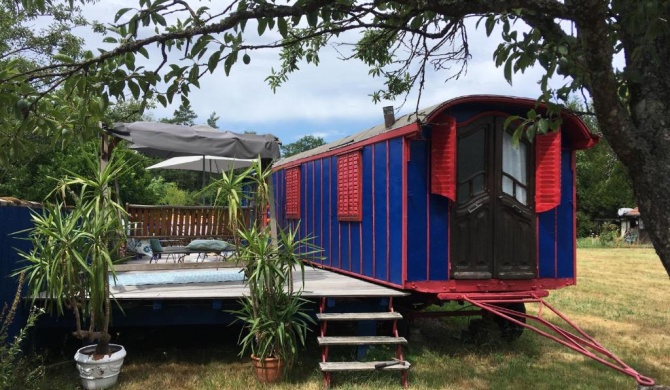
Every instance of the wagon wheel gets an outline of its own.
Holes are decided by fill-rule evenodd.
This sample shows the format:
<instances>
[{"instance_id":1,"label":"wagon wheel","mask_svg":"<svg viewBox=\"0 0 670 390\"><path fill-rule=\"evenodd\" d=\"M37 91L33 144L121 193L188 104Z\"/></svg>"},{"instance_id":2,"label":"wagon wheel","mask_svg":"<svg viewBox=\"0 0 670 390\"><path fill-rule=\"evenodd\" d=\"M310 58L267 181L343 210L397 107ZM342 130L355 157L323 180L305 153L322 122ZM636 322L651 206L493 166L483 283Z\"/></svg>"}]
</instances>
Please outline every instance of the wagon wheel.
<instances>
[{"instance_id":1,"label":"wagon wheel","mask_svg":"<svg viewBox=\"0 0 670 390\"><path fill-rule=\"evenodd\" d=\"M502 339L509 342L517 340L523 334L524 327L497 315L495 315L493 319L499 327ZM522 302L516 302L514 303L501 303L496 305L496 306L508 309L525 314L526 312L525 304ZM526 318L522 316L510 316L521 322L526 323Z\"/></svg>"}]
</instances>

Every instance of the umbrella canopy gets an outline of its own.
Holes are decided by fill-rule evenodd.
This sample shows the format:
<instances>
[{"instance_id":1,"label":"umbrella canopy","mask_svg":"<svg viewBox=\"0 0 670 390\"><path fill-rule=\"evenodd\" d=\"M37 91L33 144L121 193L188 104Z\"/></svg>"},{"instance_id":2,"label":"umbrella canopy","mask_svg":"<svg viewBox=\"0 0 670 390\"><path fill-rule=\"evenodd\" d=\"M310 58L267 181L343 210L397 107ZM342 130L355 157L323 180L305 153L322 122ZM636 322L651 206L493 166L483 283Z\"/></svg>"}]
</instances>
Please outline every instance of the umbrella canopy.
<instances>
[{"instance_id":1,"label":"umbrella canopy","mask_svg":"<svg viewBox=\"0 0 670 390\"><path fill-rule=\"evenodd\" d=\"M252 159L240 159L207 155L205 156L190 156L174 157L148 167L146 169L174 169L200 171L212 173L218 173L238 168L245 168L253 165L256 160Z\"/></svg>"},{"instance_id":2,"label":"umbrella canopy","mask_svg":"<svg viewBox=\"0 0 670 390\"><path fill-rule=\"evenodd\" d=\"M263 159L278 159L280 155L278 138L270 134L259 135L253 134L241 134L225 131L221 131L204 125L192 126L176 125L157 122L135 122L133 123L115 123L113 129L106 129L110 134L130 142L131 148L144 154L156 157L167 158L182 156L212 156L229 157L239 159L254 159L259 157Z\"/></svg>"}]
</instances>

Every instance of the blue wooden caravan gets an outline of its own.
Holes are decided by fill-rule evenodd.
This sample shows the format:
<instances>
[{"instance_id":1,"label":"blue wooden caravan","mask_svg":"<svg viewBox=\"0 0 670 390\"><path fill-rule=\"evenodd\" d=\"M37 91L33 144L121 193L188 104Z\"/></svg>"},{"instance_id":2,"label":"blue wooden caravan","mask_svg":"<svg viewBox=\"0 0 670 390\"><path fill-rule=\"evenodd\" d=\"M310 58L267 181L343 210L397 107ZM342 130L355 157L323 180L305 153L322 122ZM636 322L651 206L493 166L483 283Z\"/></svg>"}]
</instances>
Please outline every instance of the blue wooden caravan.
<instances>
[{"instance_id":1,"label":"blue wooden caravan","mask_svg":"<svg viewBox=\"0 0 670 390\"><path fill-rule=\"evenodd\" d=\"M523 115L536 104L535 100L498 96L468 96L448 101L396 120L388 125L381 125L321 147L281 160L274 175L280 225L291 225L300 220L300 235L312 234L324 251L323 267L412 292L428 294L440 299L453 299L459 293L496 293L553 289L575 284L575 150L592 147L598 140L577 116L564 111L561 131L537 136L533 143L523 139L517 147L503 125L509 115Z\"/></svg>"},{"instance_id":2,"label":"blue wooden caravan","mask_svg":"<svg viewBox=\"0 0 670 390\"><path fill-rule=\"evenodd\" d=\"M575 151L594 146L599 140L576 115L566 111L561 112L562 123L559 131L536 136L532 142L523 138L517 145L512 139L512 129L505 129L504 120L513 115L525 117L530 109L537 109L535 99L482 95L456 98L395 120L385 115L386 123L326 145L280 160L275 166L273 176L279 225L298 227L300 236L313 235L325 258L317 266L398 289L410 293L406 307L421 308L429 304L450 301L468 302L475 310L439 313L443 315L480 315L486 312L494 313L504 338L515 339L525 329L529 329L636 379L639 384L648 386L654 383L628 366L543 300L550 290L572 285L576 283L576 238ZM545 312L557 313L572 330L562 329L542 317ZM537 311L527 313L525 307L530 303L540 305ZM405 311L402 315L421 316L421 311Z\"/></svg>"}]
</instances>

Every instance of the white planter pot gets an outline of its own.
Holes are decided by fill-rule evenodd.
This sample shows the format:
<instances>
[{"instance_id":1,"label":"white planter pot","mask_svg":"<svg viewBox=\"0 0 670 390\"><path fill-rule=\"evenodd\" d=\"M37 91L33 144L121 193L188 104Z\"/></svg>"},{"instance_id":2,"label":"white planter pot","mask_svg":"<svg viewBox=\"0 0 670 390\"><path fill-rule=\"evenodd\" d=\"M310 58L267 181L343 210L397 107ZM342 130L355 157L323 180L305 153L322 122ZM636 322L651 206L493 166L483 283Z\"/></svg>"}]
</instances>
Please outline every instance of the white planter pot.
<instances>
[{"instance_id":1,"label":"white planter pot","mask_svg":"<svg viewBox=\"0 0 670 390\"><path fill-rule=\"evenodd\" d=\"M75 361L81 378L83 389L92 390L106 389L116 384L121 367L127 351L121 345L109 344L110 348L113 352L108 355L104 355L101 359L93 360L93 353L95 349L95 345L87 346L79 349L75 355Z\"/></svg>"}]
</instances>

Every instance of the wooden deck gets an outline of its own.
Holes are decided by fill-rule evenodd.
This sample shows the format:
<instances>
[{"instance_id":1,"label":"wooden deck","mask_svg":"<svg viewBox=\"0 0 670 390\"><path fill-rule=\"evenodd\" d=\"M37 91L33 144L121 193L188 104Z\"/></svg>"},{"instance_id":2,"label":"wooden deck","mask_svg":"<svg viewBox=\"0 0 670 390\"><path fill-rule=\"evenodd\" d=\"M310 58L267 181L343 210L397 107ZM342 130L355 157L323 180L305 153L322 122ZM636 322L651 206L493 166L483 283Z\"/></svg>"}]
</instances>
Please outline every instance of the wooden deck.
<instances>
[{"instance_id":1,"label":"wooden deck","mask_svg":"<svg viewBox=\"0 0 670 390\"><path fill-rule=\"evenodd\" d=\"M227 282L207 283L164 284L109 286L114 298L120 301L126 300L199 299L232 299L239 298L247 294L248 290L242 281L225 281ZM405 292L382 286L352 277L316 268L305 267L305 284L303 288L303 296L307 298L328 297L380 297L401 296L408 295ZM208 268L215 269L225 268L230 269L235 266L225 262L215 261L190 264L165 264L134 264L117 267L117 274L129 272L178 272L182 270L187 270ZM300 277L299 273L294 273L296 290L301 287Z\"/></svg>"}]
</instances>

